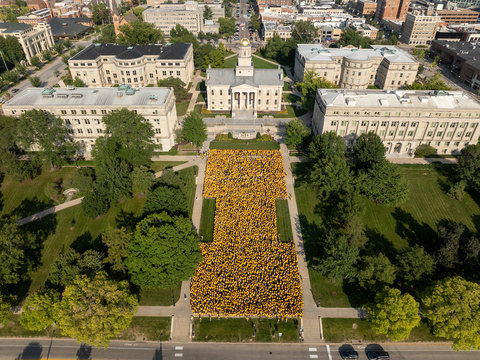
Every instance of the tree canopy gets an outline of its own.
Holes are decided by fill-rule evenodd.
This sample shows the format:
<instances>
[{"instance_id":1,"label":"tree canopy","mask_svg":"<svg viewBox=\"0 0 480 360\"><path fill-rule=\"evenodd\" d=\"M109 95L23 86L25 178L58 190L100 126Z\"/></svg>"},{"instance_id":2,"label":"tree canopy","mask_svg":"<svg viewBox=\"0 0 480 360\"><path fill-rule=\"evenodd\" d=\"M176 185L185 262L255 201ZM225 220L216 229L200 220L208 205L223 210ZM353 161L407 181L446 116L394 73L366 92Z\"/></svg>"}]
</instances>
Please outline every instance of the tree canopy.
<instances>
[{"instance_id":1,"label":"tree canopy","mask_svg":"<svg viewBox=\"0 0 480 360\"><path fill-rule=\"evenodd\" d=\"M51 289L38 291L28 297L23 307L23 310L20 322L23 327L29 330L40 331L53 324L55 317L54 305L60 300L60 294Z\"/></svg>"},{"instance_id":2,"label":"tree canopy","mask_svg":"<svg viewBox=\"0 0 480 360\"><path fill-rule=\"evenodd\" d=\"M479 143L474 145L470 145L461 150L461 155L458 159L458 164L456 167L457 174L460 179L466 181L467 185L480 192L480 147Z\"/></svg>"},{"instance_id":3,"label":"tree canopy","mask_svg":"<svg viewBox=\"0 0 480 360\"><path fill-rule=\"evenodd\" d=\"M117 36L117 43L121 45L146 45L160 43L164 42L164 35L162 31L158 29L156 29L154 24L141 21L143 20L132 20L129 24L125 24L119 27L120 32L122 33Z\"/></svg>"},{"instance_id":4,"label":"tree canopy","mask_svg":"<svg viewBox=\"0 0 480 360\"><path fill-rule=\"evenodd\" d=\"M307 141L311 137L311 132L310 128L303 123L301 119L296 118L287 123L286 128L286 133L285 144L294 147L298 147L305 146Z\"/></svg>"},{"instance_id":5,"label":"tree canopy","mask_svg":"<svg viewBox=\"0 0 480 360\"><path fill-rule=\"evenodd\" d=\"M129 284L125 281L118 282L109 280L105 272L100 272L92 279L84 275L77 276L72 284L66 287L62 295L62 300L56 304L55 309L57 320L57 324L65 335L74 338L79 342L83 342L98 347L108 347L109 341L129 326L138 307L138 300L128 290Z\"/></svg>"},{"instance_id":6,"label":"tree canopy","mask_svg":"<svg viewBox=\"0 0 480 360\"><path fill-rule=\"evenodd\" d=\"M407 247L398 254L397 259L398 276L409 282L418 281L433 273L435 263L433 258L429 254L424 251L423 247L417 245L413 247Z\"/></svg>"},{"instance_id":7,"label":"tree canopy","mask_svg":"<svg viewBox=\"0 0 480 360\"><path fill-rule=\"evenodd\" d=\"M293 23L292 38L298 43L304 44L305 43L311 43L318 35L318 30L315 26L311 21L297 21Z\"/></svg>"},{"instance_id":8,"label":"tree canopy","mask_svg":"<svg viewBox=\"0 0 480 360\"><path fill-rule=\"evenodd\" d=\"M236 30L235 21L236 23L235 18L224 18L220 17L218 20L219 26L219 33L221 34L225 34L229 36L233 36Z\"/></svg>"},{"instance_id":9,"label":"tree canopy","mask_svg":"<svg viewBox=\"0 0 480 360\"><path fill-rule=\"evenodd\" d=\"M207 140L207 126L202 119L196 112L191 112L184 117L183 122L182 137L186 140L193 143L197 146L201 146L203 142Z\"/></svg>"},{"instance_id":10,"label":"tree canopy","mask_svg":"<svg viewBox=\"0 0 480 360\"><path fill-rule=\"evenodd\" d=\"M199 239L196 231L192 229L191 221L187 218L176 216L171 217L165 213L149 215L137 225L134 235L130 238L129 249L130 253L125 262L131 277L131 281L142 289L161 288L168 288L174 286L179 282L188 279L193 275L198 264L202 259L199 244Z\"/></svg>"},{"instance_id":11,"label":"tree canopy","mask_svg":"<svg viewBox=\"0 0 480 360\"><path fill-rule=\"evenodd\" d=\"M102 261L109 264L112 266L112 270L123 273L126 269L124 262L129 253L128 248L129 240L129 235L124 227L119 228L108 228L102 235L102 241L107 248L107 255Z\"/></svg>"},{"instance_id":12,"label":"tree canopy","mask_svg":"<svg viewBox=\"0 0 480 360\"><path fill-rule=\"evenodd\" d=\"M385 158L386 149L382 141L378 135L373 132L368 132L360 135L356 142L353 155L356 163L359 168L371 168L375 164L382 162Z\"/></svg>"},{"instance_id":13,"label":"tree canopy","mask_svg":"<svg viewBox=\"0 0 480 360\"><path fill-rule=\"evenodd\" d=\"M367 305L368 315L368 319L372 324L373 328L377 334L383 334L389 337L393 341L402 341L408 338L412 329L416 327L420 324L421 319L419 315L419 305L410 294L401 294L400 290L388 287L385 287L383 291L376 294L373 304Z\"/></svg>"},{"instance_id":14,"label":"tree canopy","mask_svg":"<svg viewBox=\"0 0 480 360\"><path fill-rule=\"evenodd\" d=\"M303 78L303 82L297 82L295 85L301 93L302 91L303 97L300 102L302 108L308 111L313 111L315 102L316 93L319 88L336 88L338 87L324 78L319 76L314 70L305 70Z\"/></svg>"},{"instance_id":15,"label":"tree canopy","mask_svg":"<svg viewBox=\"0 0 480 360\"><path fill-rule=\"evenodd\" d=\"M158 80L157 84L159 88L160 87L172 87L174 91L176 102L180 102L187 99L188 97L188 92L186 88L186 84L179 78L171 76L167 78Z\"/></svg>"}]
</instances>

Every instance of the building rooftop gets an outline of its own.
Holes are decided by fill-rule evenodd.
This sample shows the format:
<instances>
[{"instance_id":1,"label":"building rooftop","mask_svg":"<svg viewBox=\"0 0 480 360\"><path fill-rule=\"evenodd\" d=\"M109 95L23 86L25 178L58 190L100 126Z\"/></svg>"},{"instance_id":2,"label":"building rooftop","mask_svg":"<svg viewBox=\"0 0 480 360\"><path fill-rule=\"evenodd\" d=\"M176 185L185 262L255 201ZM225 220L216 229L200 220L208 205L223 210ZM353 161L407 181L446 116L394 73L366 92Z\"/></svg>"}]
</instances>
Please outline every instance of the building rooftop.
<instances>
[{"instance_id":1,"label":"building rooftop","mask_svg":"<svg viewBox=\"0 0 480 360\"><path fill-rule=\"evenodd\" d=\"M170 45L155 44L151 45L134 45L100 44L92 44L70 59L71 60L94 60L102 56L114 56L120 59L130 59L139 58L143 56L157 56L158 59L184 59L188 51L192 44L188 43L174 43Z\"/></svg>"},{"instance_id":2,"label":"building rooftop","mask_svg":"<svg viewBox=\"0 0 480 360\"><path fill-rule=\"evenodd\" d=\"M314 61L334 61L334 57L344 57L359 60L367 60L380 57L387 58L390 62L409 63L418 63L411 55L395 46L373 45L368 49L360 49L352 47L336 48L325 48L324 46L317 44L300 44L296 46L298 53L307 59L305 60Z\"/></svg>"},{"instance_id":3,"label":"building rooftop","mask_svg":"<svg viewBox=\"0 0 480 360\"><path fill-rule=\"evenodd\" d=\"M54 36L76 36L85 32L91 28L90 26L86 26L80 23L83 22L88 22L91 20L88 18L56 18L54 17L48 22L51 27L53 37Z\"/></svg>"},{"instance_id":4,"label":"building rooftop","mask_svg":"<svg viewBox=\"0 0 480 360\"><path fill-rule=\"evenodd\" d=\"M433 42L444 47L453 52L457 54L457 56L463 59L468 64L475 68L480 69L480 43L474 42L454 42L443 40L434 40Z\"/></svg>"},{"instance_id":5,"label":"building rooftop","mask_svg":"<svg viewBox=\"0 0 480 360\"><path fill-rule=\"evenodd\" d=\"M73 89L61 88L28 88L18 94L4 104L3 108L22 106L35 108L45 106L54 106L65 107L74 109L78 106L106 106L121 107L144 106L161 106L165 104L168 97L173 90L170 88L160 88L156 87L135 89L128 87L123 88L113 87L107 88L77 88ZM134 93L129 95L126 93Z\"/></svg>"},{"instance_id":6,"label":"building rooftop","mask_svg":"<svg viewBox=\"0 0 480 360\"><path fill-rule=\"evenodd\" d=\"M33 27L31 25L23 23L0 22L0 32L4 33L4 34L8 33L12 33L18 31L22 31L22 32Z\"/></svg>"},{"instance_id":7,"label":"building rooftop","mask_svg":"<svg viewBox=\"0 0 480 360\"><path fill-rule=\"evenodd\" d=\"M338 107L350 107L354 109L366 109L371 110L381 108L407 108L442 109L473 109L480 112L480 102L468 96L463 91L429 91L407 90L354 90L332 89L318 89L317 93L323 100L327 106Z\"/></svg>"},{"instance_id":8,"label":"building rooftop","mask_svg":"<svg viewBox=\"0 0 480 360\"><path fill-rule=\"evenodd\" d=\"M230 85L235 86L243 84L248 84L254 86L262 85L275 86L283 86L282 69L254 69L254 76L236 76L235 69L207 69L206 74L206 86L219 85Z\"/></svg>"}]
</instances>

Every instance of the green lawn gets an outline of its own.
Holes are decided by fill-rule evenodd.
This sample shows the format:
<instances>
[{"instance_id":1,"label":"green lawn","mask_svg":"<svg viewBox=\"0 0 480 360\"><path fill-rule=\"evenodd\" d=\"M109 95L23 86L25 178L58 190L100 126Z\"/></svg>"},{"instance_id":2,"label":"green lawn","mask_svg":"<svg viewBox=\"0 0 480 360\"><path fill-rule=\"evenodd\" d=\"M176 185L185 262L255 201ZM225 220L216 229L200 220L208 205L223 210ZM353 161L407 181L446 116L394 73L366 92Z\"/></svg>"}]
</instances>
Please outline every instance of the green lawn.
<instances>
[{"instance_id":1,"label":"green lawn","mask_svg":"<svg viewBox=\"0 0 480 360\"><path fill-rule=\"evenodd\" d=\"M377 335L371 326L371 323L364 319L353 319L331 318L323 318L322 321L324 336L326 341L337 343L362 342L366 341L373 342L384 342L389 340L385 335ZM410 342L427 341L445 341L445 339L433 336L426 322L421 322L419 326L413 329L409 337L406 341ZM356 329L354 329L354 324L356 325Z\"/></svg>"},{"instance_id":2,"label":"green lawn","mask_svg":"<svg viewBox=\"0 0 480 360\"><path fill-rule=\"evenodd\" d=\"M162 289L154 289L144 290L140 292L140 300L139 302L141 306L171 306L179 300L180 296L181 286L181 282L172 288Z\"/></svg>"},{"instance_id":3,"label":"green lawn","mask_svg":"<svg viewBox=\"0 0 480 360\"><path fill-rule=\"evenodd\" d=\"M197 102L204 102L205 100L205 94L201 93L199 94L198 95L196 101Z\"/></svg>"},{"instance_id":4,"label":"green lawn","mask_svg":"<svg viewBox=\"0 0 480 360\"><path fill-rule=\"evenodd\" d=\"M259 69L278 69L278 64L273 64L265 60L252 56L252 60L254 65L254 68Z\"/></svg>"},{"instance_id":5,"label":"green lawn","mask_svg":"<svg viewBox=\"0 0 480 360\"><path fill-rule=\"evenodd\" d=\"M301 97L298 96L290 93L283 93L283 100L288 103L295 103L301 100Z\"/></svg>"},{"instance_id":6,"label":"green lawn","mask_svg":"<svg viewBox=\"0 0 480 360\"><path fill-rule=\"evenodd\" d=\"M171 317L134 317L132 322L128 328L116 337L116 339L134 341L140 338L144 341L169 341L171 325Z\"/></svg>"},{"instance_id":7,"label":"green lawn","mask_svg":"<svg viewBox=\"0 0 480 360\"><path fill-rule=\"evenodd\" d=\"M194 341L201 342L280 342L288 343L299 342L298 333L299 335L299 322L295 319L289 319L286 323L282 321L279 322L275 319L260 319L256 318L252 319L240 318L219 319L215 318L202 318L202 322L198 318L194 318ZM255 337L252 335L256 329ZM282 336L278 336L281 332Z\"/></svg>"},{"instance_id":8,"label":"green lawn","mask_svg":"<svg viewBox=\"0 0 480 360\"><path fill-rule=\"evenodd\" d=\"M200 229L199 233L203 238L203 242L210 242L213 240L214 220L216 199L203 199L202 211L201 218Z\"/></svg>"},{"instance_id":9,"label":"green lawn","mask_svg":"<svg viewBox=\"0 0 480 360\"><path fill-rule=\"evenodd\" d=\"M240 149L245 150L243 149L254 150L279 150L280 146L278 142L274 141L241 140L230 140L228 141L212 141L210 144L210 149Z\"/></svg>"},{"instance_id":10,"label":"green lawn","mask_svg":"<svg viewBox=\"0 0 480 360\"><path fill-rule=\"evenodd\" d=\"M186 101L178 104L176 104L176 108L177 116L182 116L186 114L188 109L189 103L189 101Z\"/></svg>"},{"instance_id":11,"label":"green lawn","mask_svg":"<svg viewBox=\"0 0 480 360\"><path fill-rule=\"evenodd\" d=\"M297 107L289 105L284 106L287 110L287 114L281 113L274 113L258 114L258 117L261 118L265 116L269 116L272 115L276 118L293 118L298 117L304 115L307 111L303 110L305 109L299 108L297 110Z\"/></svg>"},{"instance_id":12,"label":"green lawn","mask_svg":"<svg viewBox=\"0 0 480 360\"><path fill-rule=\"evenodd\" d=\"M159 172L167 168L170 168L186 163L185 161L155 161L151 163L150 168L155 172Z\"/></svg>"},{"instance_id":13,"label":"green lawn","mask_svg":"<svg viewBox=\"0 0 480 360\"><path fill-rule=\"evenodd\" d=\"M471 229L475 229L474 221L480 214L479 200L475 201L468 193L461 202L450 198L443 192L448 178L432 166L405 166L405 174L410 183L410 199L398 208L373 203L365 198L365 209L362 219L369 240L365 246L377 252L381 251L388 256L394 256L399 249L415 244L422 244L435 236L437 222L443 219L449 219L463 223ZM315 209L319 202L314 188L306 183L302 179L308 164L295 164L297 180L295 186L295 190L304 243L307 255L307 259L311 265L312 246L325 229L322 217ZM317 271L310 266L309 271L314 299L322 306L329 307L339 307L360 306L365 300L347 284L338 283L333 284L328 281ZM441 168L448 169L448 165Z\"/></svg>"},{"instance_id":14,"label":"green lawn","mask_svg":"<svg viewBox=\"0 0 480 360\"><path fill-rule=\"evenodd\" d=\"M224 60L224 68L228 69L228 68L232 69L235 68L236 62L237 64L238 56L234 56L228 59Z\"/></svg>"},{"instance_id":15,"label":"green lawn","mask_svg":"<svg viewBox=\"0 0 480 360\"><path fill-rule=\"evenodd\" d=\"M284 242L292 242L293 240L292 230L289 211L288 206L288 200L278 199L275 202L276 209L277 227L277 231L279 232L281 241Z\"/></svg>"},{"instance_id":16,"label":"green lawn","mask_svg":"<svg viewBox=\"0 0 480 360\"><path fill-rule=\"evenodd\" d=\"M203 118L213 118L217 116L218 115L224 116L228 118L231 118L231 114L230 112L226 113L217 112L209 113L202 113L203 104L196 104L194 108L194 112L198 114Z\"/></svg>"}]
</instances>

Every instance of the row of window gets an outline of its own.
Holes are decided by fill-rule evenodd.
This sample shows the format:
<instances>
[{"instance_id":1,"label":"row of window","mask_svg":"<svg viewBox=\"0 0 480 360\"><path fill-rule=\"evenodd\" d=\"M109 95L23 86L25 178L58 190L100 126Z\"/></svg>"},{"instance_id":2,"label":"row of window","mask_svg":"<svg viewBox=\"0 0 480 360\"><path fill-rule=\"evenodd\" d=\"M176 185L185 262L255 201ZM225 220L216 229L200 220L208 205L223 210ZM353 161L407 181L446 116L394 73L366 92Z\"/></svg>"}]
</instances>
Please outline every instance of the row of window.
<instances>
[{"instance_id":1,"label":"row of window","mask_svg":"<svg viewBox=\"0 0 480 360\"><path fill-rule=\"evenodd\" d=\"M71 119L65 119L65 123L66 125L70 125L74 124L75 125L79 125L84 124L89 125L91 124L91 120L89 119L75 119L69 120ZM94 125L99 125L102 123L101 119L92 119ZM152 121L155 125L159 125L160 123L160 119L153 119L153 121ZM157 109L154 113L158 113Z\"/></svg>"},{"instance_id":2,"label":"row of window","mask_svg":"<svg viewBox=\"0 0 480 360\"><path fill-rule=\"evenodd\" d=\"M427 118L433 115L436 117L459 117L463 116L468 117L472 117L472 113L465 113L467 114L458 113L452 114L451 112L441 113L429 113L411 112L407 112L403 113L399 112L386 112L374 111L376 112L365 111L361 112L359 111L352 112L348 111L344 111L342 115L347 115L347 116L352 114L356 116L373 116L371 115L378 116L390 116L401 117L399 116L406 117L412 116L419 117L425 117ZM333 115L340 115L340 111L333 111ZM475 114L476 117L480 117L480 112ZM435 121L430 124L437 124Z\"/></svg>"},{"instance_id":3,"label":"row of window","mask_svg":"<svg viewBox=\"0 0 480 360\"><path fill-rule=\"evenodd\" d=\"M396 136L401 137L405 136L405 133L409 137L414 137L414 131L412 130L407 132L403 130L399 130L395 136L395 130L389 130L388 133L384 130L379 130L378 133L379 136L382 137L386 135L390 137ZM347 134L346 129L342 129L338 131L340 136L344 136ZM439 131L435 133L435 137L441 137L445 134L443 131ZM472 131L466 131L464 138L471 138L472 134ZM428 137L434 137L434 132L429 130L426 135ZM446 133L446 137L450 139L453 135L453 132L451 131ZM354 130L350 130L348 133L350 135L355 135L357 132ZM362 135L366 131L361 129L357 134ZM456 137L462 137L462 132L457 132Z\"/></svg>"},{"instance_id":4,"label":"row of window","mask_svg":"<svg viewBox=\"0 0 480 360\"><path fill-rule=\"evenodd\" d=\"M125 62L126 63L119 62L118 65L125 66L131 66L138 65L142 63L142 61L136 61L138 62L133 62L129 63ZM92 67L94 63L73 63L73 66L81 66L83 67L88 66ZM167 63L163 62L159 64L162 66L175 66L180 66L180 63ZM106 62L109 59L103 58L102 61ZM153 59L147 58L148 61L150 61ZM110 59L110 61L113 61L113 59Z\"/></svg>"},{"instance_id":5,"label":"row of window","mask_svg":"<svg viewBox=\"0 0 480 360\"><path fill-rule=\"evenodd\" d=\"M219 101L220 106L221 105L223 105L223 101L221 98ZM261 105L262 102L261 99L258 99L258 105ZM268 105L270 104L269 99L266 99L266 105ZM277 99L274 100L274 105L277 105L278 103ZM228 105L231 105L231 99L228 99ZM215 102L212 98L211 103L213 106L215 103ZM249 102L249 104L252 104L252 102Z\"/></svg>"},{"instance_id":6,"label":"row of window","mask_svg":"<svg viewBox=\"0 0 480 360\"><path fill-rule=\"evenodd\" d=\"M82 134L84 133L83 129L67 129L67 131L71 134ZM89 128L87 128L86 131L87 134L93 134L93 129ZM155 134L161 134L161 129L157 128L155 130L154 128ZM103 133L103 129L96 129L96 133L98 134L102 134Z\"/></svg>"},{"instance_id":7,"label":"row of window","mask_svg":"<svg viewBox=\"0 0 480 360\"><path fill-rule=\"evenodd\" d=\"M431 127L435 127L439 126L441 128L447 127L447 124L450 128L454 128L458 126L461 128L466 128L469 124L465 122L460 123L454 122L450 123L438 122L431 122L429 126ZM408 122L388 121L380 121L382 122L375 121L371 121L370 124L372 126L376 126L380 123L380 127L386 127L390 123L391 126L396 127L400 123L400 127L408 127L409 123ZM367 121L361 121L359 126L365 127L370 123ZM341 121L339 126L348 126L349 121ZM351 121L351 126L358 126L359 121ZM418 124L418 122L410 122L410 127L416 127ZM331 126L336 126L338 122L335 120L331 120ZM470 128L475 128L476 124L471 122Z\"/></svg>"},{"instance_id":8,"label":"row of window","mask_svg":"<svg viewBox=\"0 0 480 360\"><path fill-rule=\"evenodd\" d=\"M222 96L223 96L223 91L221 88L219 91L219 95ZM211 95L213 96L215 95L215 91L213 88L211 91ZM270 90L266 90L266 96L270 96ZM278 96L278 90L275 90L274 93L275 96ZM262 90L258 90L258 95L261 96L262 92ZM231 95L232 93L231 89L228 90L228 95Z\"/></svg>"}]
</instances>

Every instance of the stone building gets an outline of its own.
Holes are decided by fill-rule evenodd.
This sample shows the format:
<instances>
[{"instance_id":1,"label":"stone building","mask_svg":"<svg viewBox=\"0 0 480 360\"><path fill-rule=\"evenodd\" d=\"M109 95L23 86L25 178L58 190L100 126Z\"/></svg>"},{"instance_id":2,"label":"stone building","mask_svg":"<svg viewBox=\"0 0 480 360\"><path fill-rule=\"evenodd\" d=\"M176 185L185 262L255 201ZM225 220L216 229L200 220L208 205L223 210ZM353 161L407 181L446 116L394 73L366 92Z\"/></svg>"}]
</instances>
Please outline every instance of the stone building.
<instances>
[{"instance_id":1,"label":"stone building","mask_svg":"<svg viewBox=\"0 0 480 360\"><path fill-rule=\"evenodd\" d=\"M282 90L284 83L282 69L255 69L253 65L251 53L251 46L248 39L242 39L239 46L238 60L235 69L207 69L206 73L207 103L207 109L211 111L231 111L232 117L255 118L258 112L281 111Z\"/></svg>"},{"instance_id":2,"label":"stone building","mask_svg":"<svg viewBox=\"0 0 480 360\"><path fill-rule=\"evenodd\" d=\"M461 24L470 23L474 24L477 23L480 14L479 12L467 9L458 9L454 10L440 10L436 13L441 17L441 21L450 24Z\"/></svg>"},{"instance_id":3,"label":"stone building","mask_svg":"<svg viewBox=\"0 0 480 360\"><path fill-rule=\"evenodd\" d=\"M310 70L341 88L354 89L364 89L374 85L380 88L395 89L412 84L415 79L419 64L410 54L394 46L373 45L368 49L360 49L352 47L334 48L326 48L321 45L313 44L298 44L297 48L294 67L296 81L302 81L305 71Z\"/></svg>"},{"instance_id":4,"label":"stone building","mask_svg":"<svg viewBox=\"0 0 480 360\"><path fill-rule=\"evenodd\" d=\"M35 109L45 111L61 118L74 140L81 144L85 153L89 153L92 149L97 138L104 135L105 127L102 121L103 116L117 110L124 108L134 111L141 115L151 124L155 134L154 141L162 150L167 151L174 145L174 131L177 125L177 119L174 93L172 88L163 88L153 87L136 90L127 86L116 88L85 88L69 89L61 88L57 89L51 88L29 88L19 93L4 104L2 108L6 116L19 116L26 111Z\"/></svg>"},{"instance_id":5,"label":"stone building","mask_svg":"<svg viewBox=\"0 0 480 360\"><path fill-rule=\"evenodd\" d=\"M352 149L358 137L364 133L373 132L381 138L386 148L388 154L396 154L400 156L413 155L417 147L421 144L428 144L437 149L438 154L457 154L465 147L470 144L476 144L480 134L480 102L460 91L445 92L441 91L411 91L399 90L395 91L369 90L356 91L335 89L318 89L316 97L312 121L314 133L318 135L332 130L343 137L348 148Z\"/></svg>"},{"instance_id":6,"label":"stone building","mask_svg":"<svg viewBox=\"0 0 480 360\"><path fill-rule=\"evenodd\" d=\"M187 85L192 80L194 68L193 57L193 46L189 43L174 43L170 45L141 45L131 46L112 44L93 44L83 50L69 60L69 66L73 77L79 77L88 87L101 87L112 86L116 84L125 84L137 87L142 87L152 84L156 85L157 81L171 76L179 78Z\"/></svg>"},{"instance_id":7,"label":"stone building","mask_svg":"<svg viewBox=\"0 0 480 360\"><path fill-rule=\"evenodd\" d=\"M52 49L54 45L54 41L50 25L44 21L35 26L21 23L10 23L0 23L0 36L15 36L18 40L25 54L26 59L29 63L32 56L39 55L43 50Z\"/></svg>"},{"instance_id":8,"label":"stone building","mask_svg":"<svg viewBox=\"0 0 480 360\"><path fill-rule=\"evenodd\" d=\"M39 22L49 22L52 17L51 14L50 10L47 8L42 8L44 9L37 10L30 13L22 16L18 16L17 19L19 23L23 23L35 26L39 24Z\"/></svg>"},{"instance_id":9,"label":"stone building","mask_svg":"<svg viewBox=\"0 0 480 360\"><path fill-rule=\"evenodd\" d=\"M435 15L427 15L416 11L413 13L408 13L402 28L401 41L410 45L425 45L429 44L433 41L442 17Z\"/></svg>"}]
</instances>

